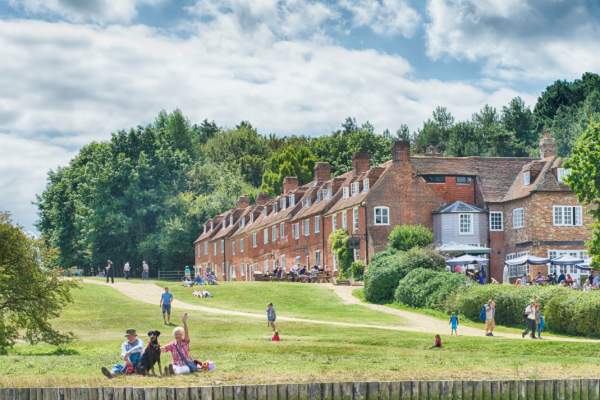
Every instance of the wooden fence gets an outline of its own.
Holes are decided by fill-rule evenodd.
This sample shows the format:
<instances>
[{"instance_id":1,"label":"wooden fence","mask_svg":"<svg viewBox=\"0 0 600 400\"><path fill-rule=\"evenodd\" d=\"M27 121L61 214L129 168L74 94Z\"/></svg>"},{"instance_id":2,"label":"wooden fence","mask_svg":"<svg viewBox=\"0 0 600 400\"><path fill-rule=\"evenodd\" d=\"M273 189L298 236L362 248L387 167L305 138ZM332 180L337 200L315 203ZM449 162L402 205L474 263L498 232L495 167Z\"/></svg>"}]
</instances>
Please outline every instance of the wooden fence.
<instances>
[{"instance_id":1,"label":"wooden fence","mask_svg":"<svg viewBox=\"0 0 600 400\"><path fill-rule=\"evenodd\" d=\"M458 399L465 400L495 399L518 400L567 400L571 399L584 400L600 400L600 384L598 379L572 379L566 380L474 381L412 381L390 382L359 382L292 384L189 387L115 387L93 388L16 388L0 389L0 400L234 400L397 400L401 399L424 400Z\"/></svg>"}]
</instances>

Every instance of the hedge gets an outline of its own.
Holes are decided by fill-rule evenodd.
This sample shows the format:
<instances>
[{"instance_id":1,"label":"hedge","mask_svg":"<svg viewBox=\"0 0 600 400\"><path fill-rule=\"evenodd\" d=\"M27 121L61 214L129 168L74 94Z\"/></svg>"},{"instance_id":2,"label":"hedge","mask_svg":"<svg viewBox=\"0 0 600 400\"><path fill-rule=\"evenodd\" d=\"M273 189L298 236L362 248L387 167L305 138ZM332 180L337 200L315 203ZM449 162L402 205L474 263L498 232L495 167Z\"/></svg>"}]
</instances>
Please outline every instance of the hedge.
<instances>
[{"instance_id":1,"label":"hedge","mask_svg":"<svg viewBox=\"0 0 600 400\"><path fill-rule=\"evenodd\" d=\"M405 251L415 247L420 247L420 248L428 246L433 243L433 234L430 229L422 225L398 225L393 228L389 235L388 239L391 247L395 249Z\"/></svg>"},{"instance_id":2,"label":"hedge","mask_svg":"<svg viewBox=\"0 0 600 400\"><path fill-rule=\"evenodd\" d=\"M387 255L378 257L373 259L365 276L365 296L366 300L376 303L387 303L394 301L394 294L400 280L409 272L414 269L421 268L436 270L442 270L446 267L444 258L433 250L415 248L405 252L391 253Z\"/></svg>"},{"instance_id":3,"label":"hedge","mask_svg":"<svg viewBox=\"0 0 600 400\"><path fill-rule=\"evenodd\" d=\"M464 275L455 273L434 271L430 269L419 268L409 272L405 277L401 279L395 293L395 301L414 307L424 307L436 309L444 309L445 304L448 297L462 287L467 286L470 282Z\"/></svg>"}]
</instances>

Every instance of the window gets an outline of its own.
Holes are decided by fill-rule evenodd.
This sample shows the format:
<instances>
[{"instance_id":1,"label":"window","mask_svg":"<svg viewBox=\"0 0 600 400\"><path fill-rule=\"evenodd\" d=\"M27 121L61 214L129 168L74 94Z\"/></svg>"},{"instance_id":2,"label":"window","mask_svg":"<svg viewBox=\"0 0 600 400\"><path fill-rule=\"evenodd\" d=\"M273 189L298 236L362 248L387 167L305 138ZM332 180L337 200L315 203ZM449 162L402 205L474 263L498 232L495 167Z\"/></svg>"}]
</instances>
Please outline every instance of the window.
<instances>
[{"instance_id":1,"label":"window","mask_svg":"<svg viewBox=\"0 0 600 400\"><path fill-rule=\"evenodd\" d=\"M557 168L557 178L558 182L563 183L565 183L565 180L571 172L570 169L564 168Z\"/></svg>"},{"instance_id":2,"label":"window","mask_svg":"<svg viewBox=\"0 0 600 400\"><path fill-rule=\"evenodd\" d=\"M323 191L322 189L317 191L316 201L317 203L321 201L323 197Z\"/></svg>"},{"instance_id":3,"label":"window","mask_svg":"<svg viewBox=\"0 0 600 400\"><path fill-rule=\"evenodd\" d=\"M349 188L346 186L345 186L342 188L343 192L342 197L345 199L349 197Z\"/></svg>"},{"instance_id":4,"label":"window","mask_svg":"<svg viewBox=\"0 0 600 400\"><path fill-rule=\"evenodd\" d=\"M212 220L210 223L210 230L212 231L214 227L213 222Z\"/></svg>"},{"instance_id":5,"label":"window","mask_svg":"<svg viewBox=\"0 0 600 400\"><path fill-rule=\"evenodd\" d=\"M353 248L353 260L355 261L359 259L360 257L360 249L358 248Z\"/></svg>"},{"instance_id":6,"label":"window","mask_svg":"<svg viewBox=\"0 0 600 400\"><path fill-rule=\"evenodd\" d=\"M337 214L333 214L331 218L332 218L332 231L335 231L337 228Z\"/></svg>"},{"instance_id":7,"label":"window","mask_svg":"<svg viewBox=\"0 0 600 400\"><path fill-rule=\"evenodd\" d=\"M265 273L269 272L269 260L267 259L265 259L263 265L263 272Z\"/></svg>"},{"instance_id":8,"label":"window","mask_svg":"<svg viewBox=\"0 0 600 400\"><path fill-rule=\"evenodd\" d=\"M255 248L257 247L257 234L256 232L252 232L252 247Z\"/></svg>"},{"instance_id":9,"label":"window","mask_svg":"<svg viewBox=\"0 0 600 400\"><path fill-rule=\"evenodd\" d=\"M320 250L316 250L315 253L315 265L320 266L321 264L321 252Z\"/></svg>"},{"instance_id":10,"label":"window","mask_svg":"<svg viewBox=\"0 0 600 400\"><path fill-rule=\"evenodd\" d=\"M359 193L360 191L359 182L353 182L351 185L351 196L353 196Z\"/></svg>"},{"instance_id":11,"label":"window","mask_svg":"<svg viewBox=\"0 0 600 400\"><path fill-rule=\"evenodd\" d=\"M220 243L221 253L224 254L225 250L225 240L223 239L221 239Z\"/></svg>"},{"instance_id":12,"label":"window","mask_svg":"<svg viewBox=\"0 0 600 400\"><path fill-rule=\"evenodd\" d=\"M250 223L253 223L254 221L254 213L251 213L250 216Z\"/></svg>"},{"instance_id":13,"label":"window","mask_svg":"<svg viewBox=\"0 0 600 400\"><path fill-rule=\"evenodd\" d=\"M369 186L369 179L367 178L366 177L363 181L363 192L368 192L370 187Z\"/></svg>"},{"instance_id":14,"label":"window","mask_svg":"<svg viewBox=\"0 0 600 400\"><path fill-rule=\"evenodd\" d=\"M283 222L281 222L279 226L279 236L283 241L285 234L285 223Z\"/></svg>"},{"instance_id":15,"label":"window","mask_svg":"<svg viewBox=\"0 0 600 400\"><path fill-rule=\"evenodd\" d=\"M243 253L244 252L244 248L245 240L242 238L240 238L240 253Z\"/></svg>"},{"instance_id":16,"label":"window","mask_svg":"<svg viewBox=\"0 0 600 400\"><path fill-rule=\"evenodd\" d=\"M230 215L229 220L229 225L233 225L234 219L233 215Z\"/></svg>"},{"instance_id":17,"label":"window","mask_svg":"<svg viewBox=\"0 0 600 400\"><path fill-rule=\"evenodd\" d=\"M530 171L525 171L523 174L523 185L526 186L530 185L531 181L531 175Z\"/></svg>"},{"instance_id":18,"label":"window","mask_svg":"<svg viewBox=\"0 0 600 400\"><path fill-rule=\"evenodd\" d=\"M459 184L469 184L472 182L472 178L467 176L457 176L456 179L456 183Z\"/></svg>"},{"instance_id":19,"label":"window","mask_svg":"<svg viewBox=\"0 0 600 400\"><path fill-rule=\"evenodd\" d=\"M389 225L389 208L384 206L374 207L374 217L375 225Z\"/></svg>"},{"instance_id":20,"label":"window","mask_svg":"<svg viewBox=\"0 0 600 400\"><path fill-rule=\"evenodd\" d=\"M292 233L293 239L298 240L300 236L299 227L299 223L296 223L292 224Z\"/></svg>"},{"instance_id":21,"label":"window","mask_svg":"<svg viewBox=\"0 0 600 400\"><path fill-rule=\"evenodd\" d=\"M277 239L277 227L275 224L271 229L272 242L275 242Z\"/></svg>"},{"instance_id":22,"label":"window","mask_svg":"<svg viewBox=\"0 0 600 400\"><path fill-rule=\"evenodd\" d=\"M272 211L273 213L277 213L278 211L278 205L276 201L274 204L273 202Z\"/></svg>"},{"instance_id":23,"label":"window","mask_svg":"<svg viewBox=\"0 0 600 400\"><path fill-rule=\"evenodd\" d=\"M294 196L293 194L289 196L289 203L290 207L296 206L295 205L295 194Z\"/></svg>"},{"instance_id":24,"label":"window","mask_svg":"<svg viewBox=\"0 0 600 400\"><path fill-rule=\"evenodd\" d=\"M316 234L320 233L320 223L321 217L318 215L315 216L314 227L314 233Z\"/></svg>"},{"instance_id":25,"label":"window","mask_svg":"<svg viewBox=\"0 0 600 400\"><path fill-rule=\"evenodd\" d=\"M512 211L513 227L513 229L519 229L524 227L524 209L522 208L517 208Z\"/></svg>"},{"instance_id":26,"label":"window","mask_svg":"<svg viewBox=\"0 0 600 400\"><path fill-rule=\"evenodd\" d=\"M213 255L216 256L217 254L217 243L215 242L213 242Z\"/></svg>"},{"instance_id":27,"label":"window","mask_svg":"<svg viewBox=\"0 0 600 400\"><path fill-rule=\"evenodd\" d=\"M206 223L203 227L203 234L205 234L207 230Z\"/></svg>"},{"instance_id":28,"label":"window","mask_svg":"<svg viewBox=\"0 0 600 400\"><path fill-rule=\"evenodd\" d=\"M240 223L241 228L244 228L245 226L245 217L242 217Z\"/></svg>"},{"instance_id":29,"label":"window","mask_svg":"<svg viewBox=\"0 0 600 400\"><path fill-rule=\"evenodd\" d=\"M426 175L428 176L424 176L425 181L429 183L445 183L445 176L443 175Z\"/></svg>"},{"instance_id":30,"label":"window","mask_svg":"<svg viewBox=\"0 0 600 400\"><path fill-rule=\"evenodd\" d=\"M283 210L286 208L286 197L284 196L280 198L280 209Z\"/></svg>"},{"instance_id":31,"label":"window","mask_svg":"<svg viewBox=\"0 0 600 400\"><path fill-rule=\"evenodd\" d=\"M304 236L309 236L310 234L310 221L309 219L305 219L304 221L303 219L303 226Z\"/></svg>"},{"instance_id":32,"label":"window","mask_svg":"<svg viewBox=\"0 0 600 400\"><path fill-rule=\"evenodd\" d=\"M265 245L269 243L269 229L267 228L266 227L263 231L263 242Z\"/></svg>"},{"instance_id":33,"label":"window","mask_svg":"<svg viewBox=\"0 0 600 400\"><path fill-rule=\"evenodd\" d=\"M579 258L584 259L588 259L588 254L587 250L548 250L548 258L553 259L563 255L568 255ZM562 272L577 276L582 275L588 275L588 272L581 270L575 266L566 266L550 265L549 272L559 274Z\"/></svg>"},{"instance_id":34,"label":"window","mask_svg":"<svg viewBox=\"0 0 600 400\"><path fill-rule=\"evenodd\" d=\"M332 195L332 187L330 186L327 188L325 194L326 192L325 199L327 200L331 199Z\"/></svg>"},{"instance_id":35,"label":"window","mask_svg":"<svg viewBox=\"0 0 600 400\"><path fill-rule=\"evenodd\" d=\"M227 225L226 224L226 219L224 218L222 222L222 226L223 230Z\"/></svg>"},{"instance_id":36,"label":"window","mask_svg":"<svg viewBox=\"0 0 600 400\"><path fill-rule=\"evenodd\" d=\"M233 241L231 243L232 250L232 254L235 255L236 253L236 243L237 242Z\"/></svg>"},{"instance_id":37,"label":"window","mask_svg":"<svg viewBox=\"0 0 600 400\"><path fill-rule=\"evenodd\" d=\"M352 228L354 232L358 231L359 225L359 208L354 206L353 211L352 224Z\"/></svg>"},{"instance_id":38,"label":"window","mask_svg":"<svg viewBox=\"0 0 600 400\"><path fill-rule=\"evenodd\" d=\"M508 271L509 277L521 277L529 274L529 264L522 264L524 265L508 266ZM506 261L510 260L524 256L530 254L527 252L518 252L514 253L510 253L506 255Z\"/></svg>"},{"instance_id":39,"label":"window","mask_svg":"<svg viewBox=\"0 0 600 400\"><path fill-rule=\"evenodd\" d=\"M347 230L348 228L347 214L347 210L343 210L341 214L342 224L342 228L343 230Z\"/></svg>"},{"instance_id":40,"label":"window","mask_svg":"<svg viewBox=\"0 0 600 400\"><path fill-rule=\"evenodd\" d=\"M311 199L309 195L308 197L307 197L302 201L303 203L303 207L307 208L311 206Z\"/></svg>"},{"instance_id":41,"label":"window","mask_svg":"<svg viewBox=\"0 0 600 400\"><path fill-rule=\"evenodd\" d=\"M503 231L503 212L499 211L490 211L489 218L489 223L490 231Z\"/></svg>"},{"instance_id":42,"label":"window","mask_svg":"<svg viewBox=\"0 0 600 400\"><path fill-rule=\"evenodd\" d=\"M471 214L459 214L459 234L464 235L468 235L473 234L473 215Z\"/></svg>"},{"instance_id":43,"label":"window","mask_svg":"<svg viewBox=\"0 0 600 400\"><path fill-rule=\"evenodd\" d=\"M553 206L553 224L556 226L582 226L582 206Z\"/></svg>"},{"instance_id":44,"label":"window","mask_svg":"<svg viewBox=\"0 0 600 400\"><path fill-rule=\"evenodd\" d=\"M280 260L280 266L284 272L286 269L286 259L285 255L281 255Z\"/></svg>"},{"instance_id":45,"label":"window","mask_svg":"<svg viewBox=\"0 0 600 400\"><path fill-rule=\"evenodd\" d=\"M204 255L208 255L208 242L204 242Z\"/></svg>"}]
</instances>

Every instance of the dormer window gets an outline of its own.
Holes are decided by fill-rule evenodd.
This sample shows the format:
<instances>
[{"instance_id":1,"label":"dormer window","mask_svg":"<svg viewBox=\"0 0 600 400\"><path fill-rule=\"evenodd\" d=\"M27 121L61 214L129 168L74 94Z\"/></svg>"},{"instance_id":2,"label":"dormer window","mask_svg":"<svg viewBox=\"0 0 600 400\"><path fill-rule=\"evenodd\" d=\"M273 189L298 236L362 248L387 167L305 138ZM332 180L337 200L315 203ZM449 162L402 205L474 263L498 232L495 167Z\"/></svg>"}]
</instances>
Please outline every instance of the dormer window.
<instances>
[{"instance_id":1,"label":"dormer window","mask_svg":"<svg viewBox=\"0 0 600 400\"><path fill-rule=\"evenodd\" d=\"M212 231L214 227L213 222L212 220L210 223L210 230Z\"/></svg>"},{"instance_id":2,"label":"dormer window","mask_svg":"<svg viewBox=\"0 0 600 400\"><path fill-rule=\"evenodd\" d=\"M273 203L273 213L277 213L278 211L278 205L275 201L275 203Z\"/></svg>"},{"instance_id":3,"label":"dormer window","mask_svg":"<svg viewBox=\"0 0 600 400\"><path fill-rule=\"evenodd\" d=\"M311 198L309 197L305 197L307 198L303 199L303 207L307 208L311 206Z\"/></svg>"},{"instance_id":4,"label":"dormer window","mask_svg":"<svg viewBox=\"0 0 600 400\"><path fill-rule=\"evenodd\" d=\"M250 216L250 223L253 223L254 221L254 213L251 213Z\"/></svg>"},{"instance_id":5,"label":"dormer window","mask_svg":"<svg viewBox=\"0 0 600 400\"><path fill-rule=\"evenodd\" d=\"M240 223L240 225L242 228L245 227L245 221L246 223L245 218L246 217L242 217Z\"/></svg>"},{"instance_id":6,"label":"dormer window","mask_svg":"<svg viewBox=\"0 0 600 400\"><path fill-rule=\"evenodd\" d=\"M223 219L222 223L222 227L223 229L226 228L227 224L226 226L226 219Z\"/></svg>"},{"instance_id":7,"label":"dormer window","mask_svg":"<svg viewBox=\"0 0 600 400\"><path fill-rule=\"evenodd\" d=\"M316 201L317 203L321 201L323 196L323 191L322 189L317 191Z\"/></svg>"},{"instance_id":8,"label":"dormer window","mask_svg":"<svg viewBox=\"0 0 600 400\"><path fill-rule=\"evenodd\" d=\"M531 181L531 175L530 171L525 171L523 174L523 185L526 186L530 185Z\"/></svg>"},{"instance_id":9,"label":"dormer window","mask_svg":"<svg viewBox=\"0 0 600 400\"><path fill-rule=\"evenodd\" d=\"M286 208L286 197L284 196L280 198L280 206L281 210L285 210Z\"/></svg>"},{"instance_id":10,"label":"dormer window","mask_svg":"<svg viewBox=\"0 0 600 400\"><path fill-rule=\"evenodd\" d=\"M233 219L234 221L233 215L230 215L229 221L229 225L233 225Z\"/></svg>"},{"instance_id":11,"label":"dormer window","mask_svg":"<svg viewBox=\"0 0 600 400\"><path fill-rule=\"evenodd\" d=\"M369 179L367 178L366 177L363 181L363 192L368 192L369 190Z\"/></svg>"},{"instance_id":12,"label":"dormer window","mask_svg":"<svg viewBox=\"0 0 600 400\"><path fill-rule=\"evenodd\" d=\"M290 207L296 206L295 205L295 195L293 194L289 196L289 203Z\"/></svg>"},{"instance_id":13,"label":"dormer window","mask_svg":"<svg viewBox=\"0 0 600 400\"><path fill-rule=\"evenodd\" d=\"M205 234L207 230L206 223L203 227L203 234Z\"/></svg>"},{"instance_id":14,"label":"dormer window","mask_svg":"<svg viewBox=\"0 0 600 400\"><path fill-rule=\"evenodd\" d=\"M342 195L343 199L345 199L349 197L349 188L346 186L344 186L342 190L343 190L343 194Z\"/></svg>"},{"instance_id":15,"label":"dormer window","mask_svg":"<svg viewBox=\"0 0 600 400\"><path fill-rule=\"evenodd\" d=\"M559 183L565 183L565 180L569 175L571 171L567 168L557 168L557 179Z\"/></svg>"},{"instance_id":16,"label":"dormer window","mask_svg":"<svg viewBox=\"0 0 600 400\"><path fill-rule=\"evenodd\" d=\"M353 196L359 193L360 189L358 180L357 182L353 182L351 185L351 196Z\"/></svg>"},{"instance_id":17,"label":"dormer window","mask_svg":"<svg viewBox=\"0 0 600 400\"><path fill-rule=\"evenodd\" d=\"M268 209L266 205L265 207L264 207L262 212L263 216L267 216Z\"/></svg>"},{"instance_id":18,"label":"dormer window","mask_svg":"<svg viewBox=\"0 0 600 400\"><path fill-rule=\"evenodd\" d=\"M332 195L332 188L330 185L326 190L326 194L325 198L328 200L331 199Z\"/></svg>"}]
</instances>

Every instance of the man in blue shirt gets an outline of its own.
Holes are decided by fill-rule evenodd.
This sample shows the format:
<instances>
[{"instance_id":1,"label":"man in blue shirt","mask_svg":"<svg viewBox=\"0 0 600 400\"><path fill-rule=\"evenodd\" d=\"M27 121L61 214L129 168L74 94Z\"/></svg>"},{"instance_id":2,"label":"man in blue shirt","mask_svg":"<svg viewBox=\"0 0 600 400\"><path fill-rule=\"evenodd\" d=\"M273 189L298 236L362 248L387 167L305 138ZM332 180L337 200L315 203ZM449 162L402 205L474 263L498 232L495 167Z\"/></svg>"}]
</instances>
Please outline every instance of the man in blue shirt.
<instances>
[{"instance_id":1,"label":"man in blue shirt","mask_svg":"<svg viewBox=\"0 0 600 400\"><path fill-rule=\"evenodd\" d=\"M163 292L161 296L160 305L162 311L164 323L167 325L170 325L171 307L171 306L173 299L173 295L169 292L169 288L165 287Z\"/></svg>"},{"instance_id":2,"label":"man in blue shirt","mask_svg":"<svg viewBox=\"0 0 600 400\"><path fill-rule=\"evenodd\" d=\"M142 353L144 349L144 344L142 340L138 338L137 334L135 329L127 329L125 336L127 340L121 344L121 352L120 356L124 360L125 364L115 364L110 371L105 367L101 367L101 372L109 379L121 374L130 374L136 372L139 362L140 362Z\"/></svg>"}]
</instances>

